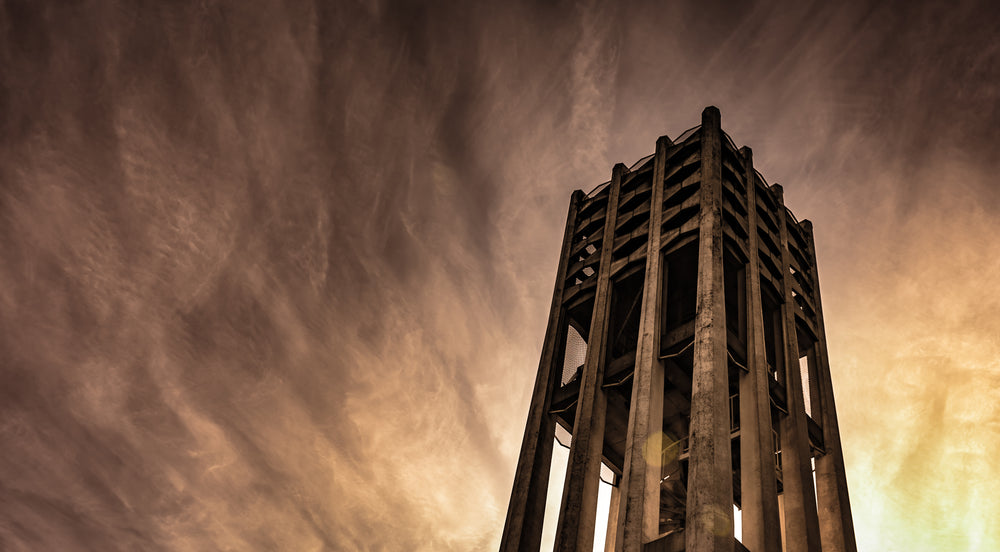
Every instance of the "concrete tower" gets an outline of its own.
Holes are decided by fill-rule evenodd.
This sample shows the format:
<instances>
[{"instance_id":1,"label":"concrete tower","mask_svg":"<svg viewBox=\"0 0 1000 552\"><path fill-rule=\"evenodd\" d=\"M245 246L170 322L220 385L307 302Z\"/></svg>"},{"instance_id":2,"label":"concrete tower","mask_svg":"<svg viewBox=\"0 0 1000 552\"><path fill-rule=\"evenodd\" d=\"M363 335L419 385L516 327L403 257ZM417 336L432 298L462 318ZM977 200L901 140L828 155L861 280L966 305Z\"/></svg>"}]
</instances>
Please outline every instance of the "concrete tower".
<instances>
[{"instance_id":1,"label":"concrete tower","mask_svg":"<svg viewBox=\"0 0 1000 552\"><path fill-rule=\"evenodd\" d=\"M702 124L672 140L661 136L653 154L628 167L617 163L609 181L587 194L577 191L572 194L548 323L501 544L501 551L535 551L539 548L554 438L558 425L572 436L554 547L558 551L591 551L595 532L598 490L602 469L614 474L606 550L645 551L856 552L855 542L829 366L811 222L799 222L784 205L781 186L767 184L753 166L750 148L738 148L721 129L719 111L711 106L702 113ZM734 537L734 505L741 510L742 544Z\"/></svg>"}]
</instances>

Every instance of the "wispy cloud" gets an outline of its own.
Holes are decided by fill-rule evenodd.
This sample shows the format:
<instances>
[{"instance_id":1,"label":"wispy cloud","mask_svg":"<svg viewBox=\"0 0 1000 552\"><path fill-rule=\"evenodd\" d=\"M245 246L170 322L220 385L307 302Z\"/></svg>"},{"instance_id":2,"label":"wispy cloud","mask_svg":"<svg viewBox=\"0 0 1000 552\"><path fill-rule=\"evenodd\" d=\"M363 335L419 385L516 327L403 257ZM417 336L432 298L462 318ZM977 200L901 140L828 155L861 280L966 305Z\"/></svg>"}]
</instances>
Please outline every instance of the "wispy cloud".
<instances>
[{"instance_id":1,"label":"wispy cloud","mask_svg":"<svg viewBox=\"0 0 1000 552\"><path fill-rule=\"evenodd\" d=\"M725 129L741 144L751 145L764 176L784 184L791 209L815 222L827 320L856 523L862 548L884 550L992 550L1000 541L991 521L997 514L998 393L997 240L997 53L985 3L829 5L823 3L567 4L278 3L264 0L232 6L202 2L172 5L2 3L0 23L0 382L0 548L12 550L480 550L498 542L545 318L569 192L606 181L614 161L630 162L652 151L656 137L692 127L705 104L720 105Z\"/></svg>"}]
</instances>

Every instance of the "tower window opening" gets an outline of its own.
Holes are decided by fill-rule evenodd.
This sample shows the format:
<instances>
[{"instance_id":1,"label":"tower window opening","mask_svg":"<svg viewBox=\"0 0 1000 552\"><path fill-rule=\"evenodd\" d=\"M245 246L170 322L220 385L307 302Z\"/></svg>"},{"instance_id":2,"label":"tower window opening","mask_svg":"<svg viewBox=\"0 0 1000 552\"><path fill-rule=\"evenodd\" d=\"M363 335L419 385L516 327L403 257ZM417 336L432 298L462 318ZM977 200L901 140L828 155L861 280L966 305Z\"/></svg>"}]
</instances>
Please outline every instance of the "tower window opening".
<instances>
[{"instance_id":1,"label":"tower window opening","mask_svg":"<svg viewBox=\"0 0 1000 552\"><path fill-rule=\"evenodd\" d=\"M609 361L623 356L636 349L638 344L639 328L641 317L643 289L644 271L640 270L614 284L612 291L611 315L609 329L609 340L611 345Z\"/></svg>"},{"instance_id":2,"label":"tower window opening","mask_svg":"<svg viewBox=\"0 0 1000 552\"><path fill-rule=\"evenodd\" d=\"M761 302L764 327L765 356L770 378L779 382L784 382L783 363L784 336L782 315L780 305L774 293L761 285Z\"/></svg>"},{"instance_id":3,"label":"tower window opening","mask_svg":"<svg viewBox=\"0 0 1000 552\"><path fill-rule=\"evenodd\" d=\"M746 335L746 273L744 264L727 254L724 264L724 286L726 321L727 330L745 349Z\"/></svg>"},{"instance_id":4,"label":"tower window opening","mask_svg":"<svg viewBox=\"0 0 1000 552\"><path fill-rule=\"evenodd\" d=\"M694 320L696 312L696 298L698 267L698 246L696 241L668 255L665 260L665 283L662 327L665 334L682 326Z\"/></svg>"},{"instance_id":5,"label":"tower window opening","mask_svg":"<svg viewBox=\"0 0 1000 552\"><path fill-rule=\"evenodd\" d=\"M782 464L780 431L778 430L777 423L772 428L773 448L775 459L775 469L779 479L781 479Z\"/></svg>"},{"instance_id":6,"label":"tower window opening","mask_svg":"<svg viewBox=\"0 0 1000 552\"><path fill-rule=\"evenodd\" d=\"M730 423L731 431L734 432L740 429L739 393L735 393L730 396L729 406L730 408Z\"/></svg>"}]
</instances>

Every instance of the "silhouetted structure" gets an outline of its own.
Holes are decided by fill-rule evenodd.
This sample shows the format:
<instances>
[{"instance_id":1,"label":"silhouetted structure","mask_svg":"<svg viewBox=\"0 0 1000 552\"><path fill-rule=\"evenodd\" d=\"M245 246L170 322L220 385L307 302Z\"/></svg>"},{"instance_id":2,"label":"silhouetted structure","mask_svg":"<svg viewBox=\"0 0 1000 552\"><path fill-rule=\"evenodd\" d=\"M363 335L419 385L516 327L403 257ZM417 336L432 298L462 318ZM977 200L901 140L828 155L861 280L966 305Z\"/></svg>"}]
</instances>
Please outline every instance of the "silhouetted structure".
<instances>
[{"instance_id":1,"label":"silhouetted structure","mask_svg":"<svg viewBox=\"0 0 1000 552\"><path fill-rule=\"evenodd\" d=\"M629 168L617 163L610 180L590 193L572 194L550 314L501 545L503 551L538 550L556 425L572 434L555 547L560 552L592 549L601 464L614 473L607 550L799 552L856 552L855 542L828 361L811 223L797 220L784 206L781 186L769 186L753 167L750 148L738 149L721 129L718 109L709 106L702 114L702 124L674 140L659 138L655 152ZM734 505L742 509L742 545L734 537Z\"/></svg>"}]
</instances>

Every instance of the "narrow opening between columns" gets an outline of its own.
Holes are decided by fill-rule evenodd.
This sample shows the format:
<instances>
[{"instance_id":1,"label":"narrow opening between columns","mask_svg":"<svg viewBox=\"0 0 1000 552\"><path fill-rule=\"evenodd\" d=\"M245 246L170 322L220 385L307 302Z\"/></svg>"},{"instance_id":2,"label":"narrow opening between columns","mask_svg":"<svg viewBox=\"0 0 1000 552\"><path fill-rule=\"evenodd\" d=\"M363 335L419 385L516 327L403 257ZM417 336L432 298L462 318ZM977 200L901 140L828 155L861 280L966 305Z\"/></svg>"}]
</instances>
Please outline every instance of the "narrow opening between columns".
<instances>
[{"instance_id":1,"label":"narrow opening between columns","mask_svg":"<svg viewBox=\"0 0 1000 552\"><path fill-rule=\"evenodd\" d=\"M543 519L542 536L539 552L552 552L555 542L555 538L566 471L568 466L569 450L573 436L563 427L557 424L553 447L545 512ZM600 475L593 552L604 552L609 519L612 513L610 509L613 484L616 483L615 472L606 464L602 462Z\"/></svg>"}]
</instances>

